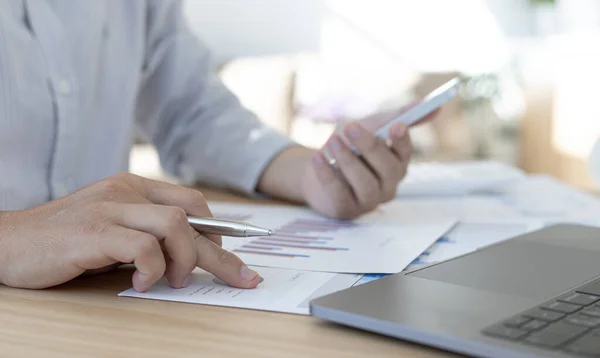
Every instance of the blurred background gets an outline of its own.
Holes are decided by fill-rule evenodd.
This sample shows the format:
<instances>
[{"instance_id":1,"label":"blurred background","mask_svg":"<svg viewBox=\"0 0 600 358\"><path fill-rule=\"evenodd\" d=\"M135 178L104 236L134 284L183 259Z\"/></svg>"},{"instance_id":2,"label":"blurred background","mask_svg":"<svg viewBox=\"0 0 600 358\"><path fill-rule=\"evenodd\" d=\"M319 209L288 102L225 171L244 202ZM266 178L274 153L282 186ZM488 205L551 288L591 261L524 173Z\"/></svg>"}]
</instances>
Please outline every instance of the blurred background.
<instances>
[{"instance_id":1,"label":"blurred background","mask_svg":"<svg viewBox=\"0 0 600 358\"><path fill-rule=\"evenodd\" d=\"M261 120L304 145L317 148L325 142L339 121L356 119L401 106L424 95L450 78L458 76L464 82L461 97L444 106L436 121L412 130L416 161L446 161L490 159L517 166L529 173L547 173L584 190L593 188L586 160L600 132L600 97L597 84L600 77L600 0L279 0L186 0L185 13L191 30L212 49L216 67L225 83ZM131 170L141 175L164 178L153 148L138 142L131 156Z\"/></svg>"}]
</instances>

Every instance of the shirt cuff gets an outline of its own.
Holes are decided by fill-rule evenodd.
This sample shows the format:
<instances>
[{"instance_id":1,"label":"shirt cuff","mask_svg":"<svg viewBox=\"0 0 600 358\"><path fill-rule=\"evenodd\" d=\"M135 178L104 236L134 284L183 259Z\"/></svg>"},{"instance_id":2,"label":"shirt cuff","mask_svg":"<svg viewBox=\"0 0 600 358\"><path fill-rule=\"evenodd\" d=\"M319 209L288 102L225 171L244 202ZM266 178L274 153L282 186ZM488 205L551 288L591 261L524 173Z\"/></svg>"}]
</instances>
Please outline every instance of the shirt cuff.
<instances>
[{"instance_id":1,"label":"shirt cuff","mask_svg":"<svg viewBox=\"0 0 600 358\"><path fill-rule=\"evenodd\" d=\"M254 153L248 153L249 162L235 188L252 197L258 199L266 199L270 197L266 194L257 191L259 181L265 171L274 160L285 150L298 144L287 137L273 131L273 133L265 135L267 136L253 145L252 149Z\"/></svg>"},{"instance_id":2,"label":"shirt cuff","mask_svg":"<svg viewBox=\"0 0 600 358\"><path fill-rule=\"evenodd\" d=\"M269 196L257 191L258 182L266 169L279 154L286 149L298 145L295 141L271 128L265 127L253 128L248 134L237 137L237 143L228 149L226 153L215 153L211 168L200 168L195 165L180 165L178 175L183 185L193 186L198 184L217 188L233 190L257 199L265 199ZM207 150L197 146L197 150Z\"/></svg>"}]
</instances>

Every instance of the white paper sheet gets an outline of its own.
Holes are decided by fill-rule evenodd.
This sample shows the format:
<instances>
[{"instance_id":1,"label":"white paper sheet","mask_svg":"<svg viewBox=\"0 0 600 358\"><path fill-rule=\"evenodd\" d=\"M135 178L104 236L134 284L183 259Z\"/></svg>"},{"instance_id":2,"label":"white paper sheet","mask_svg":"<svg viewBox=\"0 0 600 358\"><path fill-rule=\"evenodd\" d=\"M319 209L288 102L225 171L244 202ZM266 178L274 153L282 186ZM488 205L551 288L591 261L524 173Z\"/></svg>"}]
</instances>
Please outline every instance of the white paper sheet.
<instances>
[{"instance_id":1,"label":"white paper sheet","mask_svg":"<svg viewBox=\"0 0 600 358\"><path fill-rule=\"evenodd\" d=\"M419 220L424 217L434 220L439 220L447 218L455 218L461 222L480 223L499 221L544 220L556 222L579 222L585 219L589 221L600 220L600 199L574 189L553 178L541 176L531 176L504 186L465 196L418 197L400 198L384 205L376 212L366 215L371 220L376 220L381 223L392 223L400 218Z\"/></svg>"},{"instance_id":2,"label":"white paper sheet","mask_svg":"<svg viewBox=\"0 0 600 358\"><path fill-rule=\"evenodd\" d=\"M406 271L411 270L430 264L449 259L472 252L480 248L532 231L541 227L539 223L524 221L520 222L497 222L475 223L459 223L446 235L438 240L407 267Z\"/></svg>"},{"instance_id":3,"label":"white paper sheet","mask_svg":"<svg viewBox=\"0 0 600 358\"><path fill-rule=\"evenodd\" d=\"M408 173L402 182L398 185L397 192L398 196L407 197L453 196L466 195L481 189L493 188L525 178L526 174L518 168L492 160L472 160L474 161L439 162L411 163L408 168Z\"/></svg>"},{"instance_id":4,"label":"white paper sheet","mask_svg":"<svg viewBox=\"0 0 600 358\"><path fill-rule=\"evenodd\" d=\"M383 224L365 219L355 222L330 220L315 214L308 209L298 208L228 204L209 204L215 217L243 220L275 230L277 234L269 237L253 238L239 238L223 237L223 247L233 252L249 265L305 270L342 273L393 273L400 272L434 242L449 231L457 221L450 219L427 221L421 219L415 222L400 219L395 225Z\"/></svg>"},{"instance_id":5,"label":"white paper sheet","mask_svg":"<svg viewBox=\"0 0 600 358\"><path fill-rule=\"evenodd\" d=\"M150 288L147 292L139 293L132 289L121 292L119 296L161 300L220 306L232 307L309 315L309 300L350 287L360 279L362 275L352 275L258 267L251 267L261 275L263 282L253 289L239 289L225 285L211 274L199 269L195 270L188 287L180 289L171 288L164 278Z\"/></svg>"},{"instance_id":6,"label":"white paper sheet","mask_svg":"<svg viewBox=\"0 0 600 358\"><path fill-rule=\"evenodd\" d=\"M439 239L408 266L404 271L411 271L432 264L457 257L496 243L552 225L564 223L563 219L557 221L550 219L538 221L534 220L507 222L458 223L448 234ZM569 219L568 223L600 227L600 220L585 220ZM362 277L355 285L359 285L373 281L388 275L375 275L369 274Z\"/></svg>"},{"instance_id":7,"label":"white paper sheet","mask_svg":"<svg viewBox=\"0 0 600 358\"><path fill-rule=\"evenodd\" d=\"M368 214L369 220L376 220L380 223L393 223L400 219L405 220L422 220L427 217L431 220L443 220L454 218L461 222L483 222L492 220L518 220L522 217L511 208L505 205L494 198L482 197L441 197L439 198L427 197L418 199L410 198L400 198L383 205L378 212Z\"/></svg>"},{"instance_id":8,"label":"white paper sheet","mask_svg":"<svg viewBox=\"0 0 600 358\"><path fill-rule=\"evenodd\" d=\"M522 218L531 219L550 220L567 222L572 221L579 221L586 219L600 221L600 200L596 197L577 190L549 176L541 175L533 175L514 184L501 187L483 194L511 209Z\"/></svg>"}]
</instances>

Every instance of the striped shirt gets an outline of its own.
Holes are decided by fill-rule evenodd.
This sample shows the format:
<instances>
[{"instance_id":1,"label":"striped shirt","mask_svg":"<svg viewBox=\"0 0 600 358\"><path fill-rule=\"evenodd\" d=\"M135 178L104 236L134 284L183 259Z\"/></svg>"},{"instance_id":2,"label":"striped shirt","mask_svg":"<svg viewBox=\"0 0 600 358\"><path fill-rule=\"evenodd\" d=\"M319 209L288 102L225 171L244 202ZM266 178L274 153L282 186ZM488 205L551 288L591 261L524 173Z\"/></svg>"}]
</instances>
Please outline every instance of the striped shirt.
<instances>
[{"instance_id":1,"label":"striped shirt","mask_svg":"<svg viewBox=\"0 0 600 358\"><path fill-rule=\"evenodd\" d=\"M157 147L164 170L186 183L195 182L252 193L263 170L273 157L291 143L288 138L265 126L251 113L242 107L237 99L219 80L210 61L209 52L186 27L180 2L173 0L129 0L125 1L75 0L0 0L0 210L13 210L31 207L65 195L89 183L128 169L129 154L135 133L140 133Z\"/></svg>"}]
</instances>

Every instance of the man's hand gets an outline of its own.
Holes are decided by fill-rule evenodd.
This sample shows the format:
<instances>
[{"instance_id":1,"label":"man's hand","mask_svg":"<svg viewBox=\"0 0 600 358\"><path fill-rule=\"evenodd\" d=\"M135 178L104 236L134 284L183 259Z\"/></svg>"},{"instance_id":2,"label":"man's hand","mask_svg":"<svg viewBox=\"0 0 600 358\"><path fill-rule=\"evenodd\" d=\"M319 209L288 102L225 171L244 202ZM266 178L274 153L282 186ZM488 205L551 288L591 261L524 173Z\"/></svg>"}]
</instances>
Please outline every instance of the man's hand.
<instances>
[{"instance_id":1,"label":"man's hand","mask_svg":"<svg viewBox=\"0 0 600 358\"><path fill-rule=\"evenodd\" d=\"M412 149L409 134L407 128L401 124L391 127L389 144L375 136L358 123L354 122L345 126L343 135L347 138L348 144L337 134L332 135L326 145L331 161L330 163L322 151L315 152L311 158L311 164L306 167L302 181L302 187L303 195L307 203L316 210L331 217L343 219L351 219L374 209L380 204L391 200L395 197L397 185L405 177Z\"/></svg>"},{"instance_id":2,"label":"man's hand","mask_svg":"<svg viewBox=\"0 0 600 358\"><path fill-rule=\"evenodd\" d=\"M197 266L210 272L230 285L242 288L255 288L260 280L258 274L250 269L235 255L221 248L221 237L199 234L187 223L187 214L199 216L212 216L206 202L201 193L195 190L155 181L128 174L121 174L87 186L72 194L44 205L21 211L5 212L0 215L0 282L9 286L24 288L44 288L64 283L86 272L99 271L123 263L133 263L136 268L132 278L134 289L143 292L165 275L172 287L179 288L187 285L191 271Z\"/></svg>"},{"instance_id":3,"label":"man's hand","mask_svg":"<svg viewBox=\"0 0 600 358\"><path fill-rule=\"evenodd\" d=\"M383 141L372 133L386 121L398 113L378 115L362 121L345 124L343 131L343 138L337 133L332 135L325 146L331 158L326 157L323 150L315 151L300 147L290 148L280 154L267 169L259 183L259 190L271 195L309 204L316 211L330 217L342 219L351 219L373 210L380 204L391 200L395 197L397 186L406 174L412 150L410 136L407 127L400 123L393 125L389 132L389 140ZM419 121L420 124L430 119L436 114L434 113Z\"/></svg>"}]
</instances>

